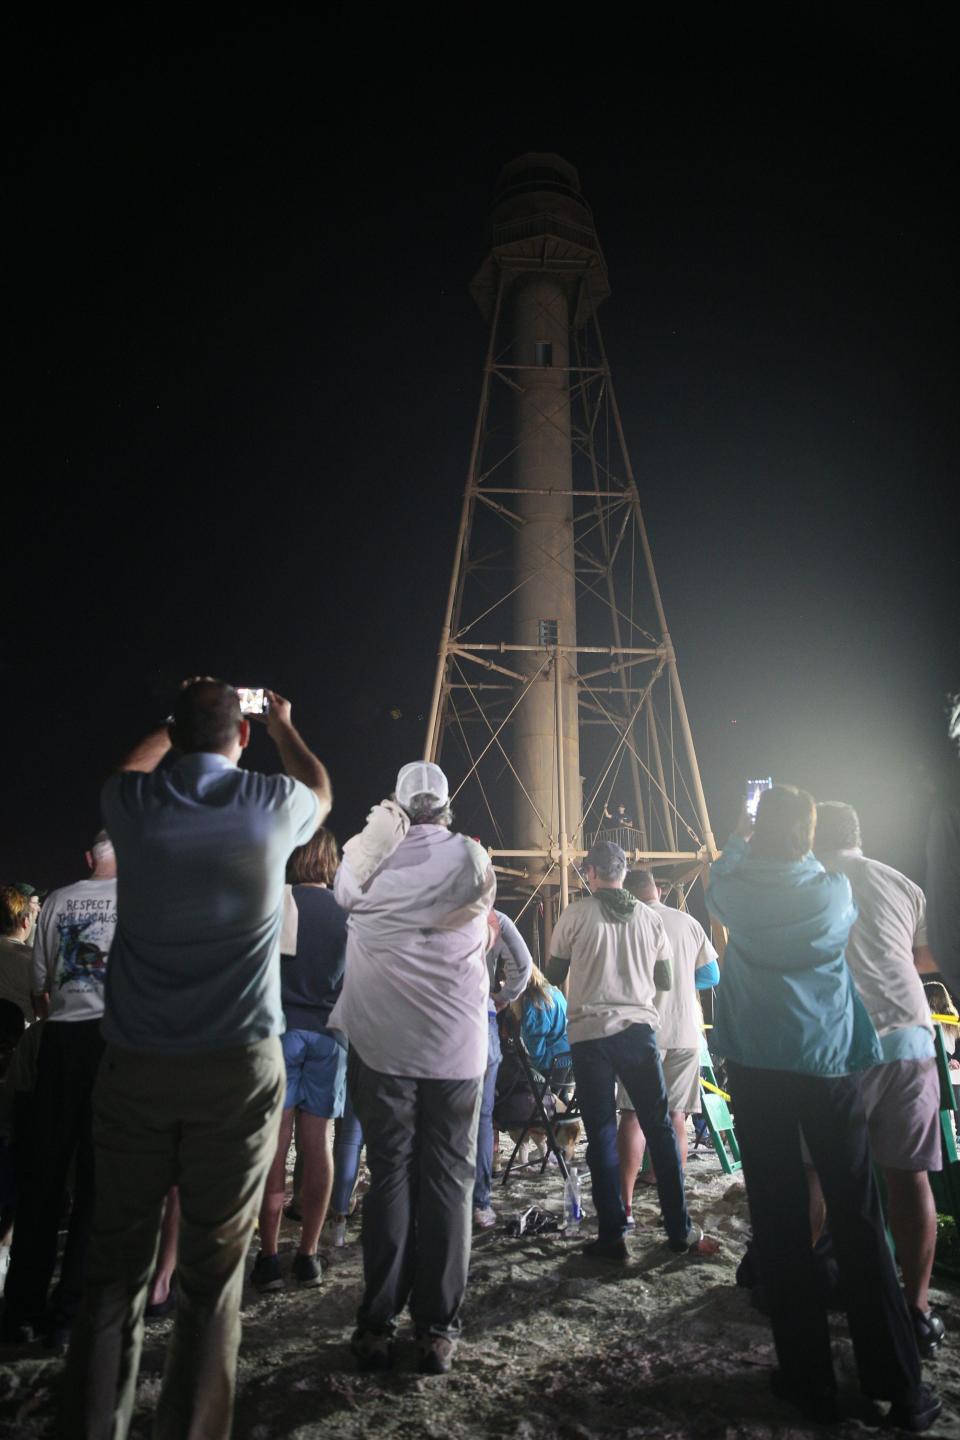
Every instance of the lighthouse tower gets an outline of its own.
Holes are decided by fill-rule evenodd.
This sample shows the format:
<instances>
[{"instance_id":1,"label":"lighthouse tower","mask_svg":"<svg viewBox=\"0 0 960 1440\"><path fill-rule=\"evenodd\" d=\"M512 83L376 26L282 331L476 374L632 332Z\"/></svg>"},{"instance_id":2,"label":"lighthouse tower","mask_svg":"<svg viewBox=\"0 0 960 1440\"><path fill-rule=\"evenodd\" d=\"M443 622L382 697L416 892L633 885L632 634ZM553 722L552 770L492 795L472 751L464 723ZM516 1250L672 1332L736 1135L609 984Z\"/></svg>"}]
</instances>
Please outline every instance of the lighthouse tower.
<instances>
[{"instance_id":1,"label":"lighthouse tower","mask_svg":"<svg viewBox=\"0 0 960 1440\"><path fill-rule=\"evenodd\" d=\"M508 164L500 176L490 218L489 250L470 288L488 327L488 341L424 753L445 765L460 825L488 837L503 893L513 892L522 911L538 900L547 924L567 902L584 852L597 834L618 840L636 863L655 867L676 886L681 901L715 850L676 664L597 317L609 290L606 265L576 169L556 155L531 153Z\"/></svg>"}]
</instances>

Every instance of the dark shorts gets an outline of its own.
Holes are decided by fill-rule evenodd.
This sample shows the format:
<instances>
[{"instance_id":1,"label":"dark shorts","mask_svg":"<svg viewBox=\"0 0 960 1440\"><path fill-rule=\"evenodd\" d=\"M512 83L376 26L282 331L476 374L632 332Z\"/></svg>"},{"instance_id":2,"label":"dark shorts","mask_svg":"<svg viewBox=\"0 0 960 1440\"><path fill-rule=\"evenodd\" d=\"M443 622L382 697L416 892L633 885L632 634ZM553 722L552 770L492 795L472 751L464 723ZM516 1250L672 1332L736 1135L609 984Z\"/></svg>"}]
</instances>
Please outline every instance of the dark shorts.
<instances>
[{"instance_id":1,"label":"dark shorts","mask_svg":"<svg viewBox=\"0 0 960 1440\"><path fill-rule=\"evenodd\" d=\"M873 1067L863 1074L863 1098L867 1115L871 1147L876 1162L882 1167L907 1171L940 1170L942 1166L939 1118L940 1085L936 1059L890 1061Z\"/></svg>"}]
</instances>

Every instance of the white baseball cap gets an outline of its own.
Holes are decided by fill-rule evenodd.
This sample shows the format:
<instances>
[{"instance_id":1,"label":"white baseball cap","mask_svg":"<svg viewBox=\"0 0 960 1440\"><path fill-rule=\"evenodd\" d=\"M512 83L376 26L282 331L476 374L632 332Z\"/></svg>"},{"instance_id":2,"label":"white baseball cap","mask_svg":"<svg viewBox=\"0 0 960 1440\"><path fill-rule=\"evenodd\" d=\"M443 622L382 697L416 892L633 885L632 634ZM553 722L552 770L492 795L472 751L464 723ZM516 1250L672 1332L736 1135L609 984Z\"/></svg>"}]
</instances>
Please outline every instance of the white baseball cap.
<instances>
[{"instance_id":1,"label":"white baseball cap","mask_svg":"<svg viewBox=\"0 0 960 1440\"><path fill-rule=\"evenodd\" d=\"M449 796L449 788L447 779L440 767L428 762L413 762L402 767L399 772L395 789L397 802L405 809L416 795L428 795L436 800L438 809L446 804Z\"/></svg>"}]
</instances>

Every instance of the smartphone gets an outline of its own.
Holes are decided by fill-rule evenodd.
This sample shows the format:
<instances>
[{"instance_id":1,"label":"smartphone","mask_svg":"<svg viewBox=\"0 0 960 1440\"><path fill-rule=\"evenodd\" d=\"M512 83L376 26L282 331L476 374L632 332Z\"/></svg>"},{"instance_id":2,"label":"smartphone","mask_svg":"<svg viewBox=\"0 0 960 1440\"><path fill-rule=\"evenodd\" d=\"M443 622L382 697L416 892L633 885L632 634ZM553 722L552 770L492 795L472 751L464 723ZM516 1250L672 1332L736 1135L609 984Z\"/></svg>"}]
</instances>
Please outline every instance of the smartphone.
<instances>
[{"instance_id":1,"label":"smartphone","mask_svg":"<svg viewBox=\"0 0 960 1440\"><path fill-rule=\"evenodd\" d=\"M773 781L771 777L759 779L749 779L746 783L746 810L752 821L756 820L758 804L762 793L772 787Z\"/></svg>"},{"instance_id":2,"label":"smartphone","mask_svg":"<svg viewBox=\"0 0 960 1440\"><path fill-rule=\"evenodd\" d=\"M237 693L241 709L242 715L263 715L269 710L269 701L263 688L255 688L237 687Z\"/></svg>"}]
</instances>

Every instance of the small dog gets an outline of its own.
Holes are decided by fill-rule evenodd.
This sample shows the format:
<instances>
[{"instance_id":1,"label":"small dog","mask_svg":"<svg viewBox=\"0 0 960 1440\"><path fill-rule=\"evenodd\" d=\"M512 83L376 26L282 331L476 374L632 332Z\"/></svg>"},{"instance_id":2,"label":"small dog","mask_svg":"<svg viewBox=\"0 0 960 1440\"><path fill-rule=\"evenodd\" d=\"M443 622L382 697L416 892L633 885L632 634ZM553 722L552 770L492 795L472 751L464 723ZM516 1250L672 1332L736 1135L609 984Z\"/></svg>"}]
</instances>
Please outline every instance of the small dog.
<instances>
[{"instance_id":1,"label":"small dog","mask_svg":"<svg viewBox=\"0 0 960 1440\"><path fill-rule=\"evenodd\" d=\"M542 1159L547 1147L546 1131L540 1126L532 1126L527 1130L525 1141L517 1155L515 1163L521 1165ZM578 1120L564 1122L558 1119L555 1123L554 1130L557 1144L562 1151L568 1164L572 1164L575 1158L576 1147L581 1134L581 1126ZM518 1142L523 1131L518 1129L507 1131L514 1145ZM536 1153L532 1153L535 1146Z\"/></svg>"}]
</instances>

